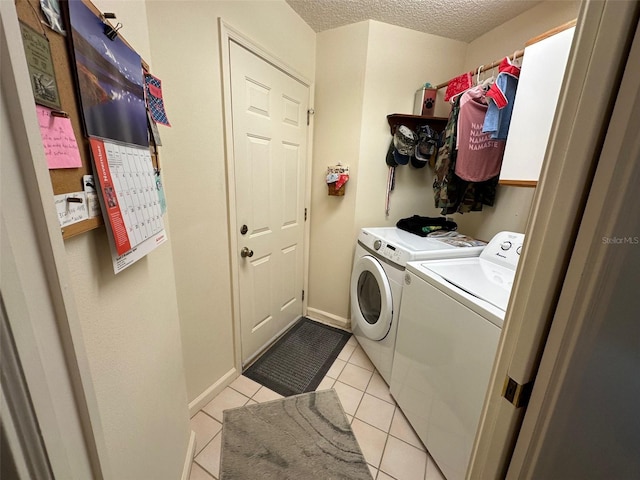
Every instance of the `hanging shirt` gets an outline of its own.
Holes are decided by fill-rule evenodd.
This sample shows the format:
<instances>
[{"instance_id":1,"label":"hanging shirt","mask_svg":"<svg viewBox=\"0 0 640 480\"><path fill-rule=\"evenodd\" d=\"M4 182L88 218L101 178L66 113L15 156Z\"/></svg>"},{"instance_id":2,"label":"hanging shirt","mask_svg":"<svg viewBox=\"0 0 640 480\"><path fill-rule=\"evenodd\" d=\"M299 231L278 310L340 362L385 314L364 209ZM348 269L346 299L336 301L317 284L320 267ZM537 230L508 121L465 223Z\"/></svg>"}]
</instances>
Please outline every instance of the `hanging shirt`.
<instances>
[{"instance_id":1,"label":"hanging shirt","mask_svg":"<svg viewBox=\"0 0 640 480\"><path fill-rule=\"evenodd\" d=\"M439 150L436 163L433 187L436 207L441 209L441 215L447 215L456 213L465 213L475 211L481 211L484 205L494 206L498 176L484 182L476 183L468 182L459 178L455 173L457 151L455 147L457 131L460 97L456 97L452 105L452 110L444 132L444 137Z\"/></svg>"},{"instance_id":2,"label":"hanging shirt","mask_svg":"<svg viewBox=\"0 0 640 480\"><path fill-rule=\"evenodd\" d=\"M445 92L444 101L448 102L454 96L463 92L472 86L472 72L467 72L456 77L452 79L448 82L447 88Z\"/></svg>"},{"instance_id":3,"label":"hanging shirt","mask_svg":"<svg viewBox=\"0 0 640 480\"><path fill-rule=\"evenodd\" d=\"M460 110L458 120L458 151L455 168L455 174L462 179L472 182L482 182L497 176L500 171L505 145L505 141L492 139L490 134L483 132L484 119L488 108L483 88L476 87L471 89L462 95L460 102Z\"/></svg>"},{"instance_id":4,"label":"hanging shirt","mask_svg":"<svg viewBox=\"0 0 640 480\"><path fill-rule=\"evenodd\" d=\"M491 138L496 139L506 139L508 134L520 72L520 67L511 63L507 56L500 63L498 77L487 93L488 103L488 109L485 118L483 129L484 133L491 133Z\"/></svg>"},{"instance_id":5,"label":"hanging shirt","mask_svg":"<svg viewBox=\"0 0 640 480\"><path fill-rule=\"evenodd\" d=\"M438 151L435 167L433 188L434 192L435 206L442 209L442 215L450 214L455 212L459 203L457 189L459 180L455 175L454 171L456 158L456 150L455 146L460 97L456 97L453 102L452 107L446 127L443 133L443 139L440 147Z\"/></svg>"}]
</instances>

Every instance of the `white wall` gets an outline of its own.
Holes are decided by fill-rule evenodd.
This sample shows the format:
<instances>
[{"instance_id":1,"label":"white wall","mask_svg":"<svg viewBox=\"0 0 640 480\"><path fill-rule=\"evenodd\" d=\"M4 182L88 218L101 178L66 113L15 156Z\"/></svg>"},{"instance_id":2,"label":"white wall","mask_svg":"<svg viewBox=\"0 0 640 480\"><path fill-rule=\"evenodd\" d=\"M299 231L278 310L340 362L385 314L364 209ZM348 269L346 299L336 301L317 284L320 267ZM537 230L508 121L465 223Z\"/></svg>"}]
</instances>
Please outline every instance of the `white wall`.
<instances>
[{"instance_id":1,"label":"white wall","mask_svg":"<svg viewBox=\"0 0 640 480\"><path fill-rule=\"evenodd\" d=\"M379 22L370 21L369 44L365 75L365 84L360 147L360 174L358 180L356 214L353 234L357 235L360 228L370 226L394 226L399 219L416 214L435 217L438 213L434 206L432 185L434 176L428 167L417 169L409 165L396 168L396 187L391 196L391 206L389 216L385 216L385 194L388 169L385 160L387 149L392 138L386 116L391 113L412 113L415 91L427 82L434 85L456 74L462 67L462 60L467 46L464 42L456 41Z\"/></svg>"},{"instance_id":2,"label":"white wall","mask_svg":"<svg viewBox=\"0 0 640 480\"><path fill-rule=\"evenodd\" d=\"M175 289L173 266L170 244L165 245L117 276L114 275L104 227L62 242L58 226L52 226L51 231L55 241L41 249L42 257L31 255L31 262L42 262L48 273L54 268L57 274L33 278L25 269L17 271L24 286L36 289L48 281L52 297L64 299L64 304L57 304L56 316L59 332L51 331L46 317L31 316L36 323L38 345L32 347L41 352L40 360L55 359L59 340L64 344L71 377L75 385L85 386L84 397L79 396L77 411L80 417L88 416L103 475L108 479L153 478L173 480L182 474L190 433ZM25 216L21 221L36 224L36 218L57 218L32 100L23 102L18 115L14 110L11 120L13 129L27 131L27 136L16 136L16 147L25 171L33 170L45 178L37 191L29 190L34 217ZM149 61L150 50L144 2L98 2L98 8L117 12L118 18L131 32L130 43ZM82 462L83 447L79 446L77 456L68 456L71 473L60 478L93 478ZM70 442L65 433L76 435L73 415L56 417L65 445ZM60 380L59 390L51 394L53 404L69 389L62 371L55 375L47 375L47 382ZM23 68L15 70L15 84L29 86L24 59ZM31 242L12 243L12 252L17 262ZM2 181L21 186L21 179L12 173ZM45 299L33 301L29 309L45 304ZM51 420L46 414L38 421L47 426ZM42 368L45 373L55 365L44 362ZM3 220L10 205L3 201ZM41 242L48 241L39 228ZM40 387L31 391L40 398ZM25 184L33 185L34 179L27 178ZM51 451L57 453L60 446L54 445ZM3 77L3 97L7 83ZM6 151L3 143L3 168ZM24 358L31 364L33 355ZM10 103L15 106L15 94ZM89 447L94 442L87 438Z\"/></svg>"},{"instance_id":3,"label":"white wall","mask_svg":"<svg viewBox=\"0 0 640 480\"><path fill-rule=\"evenodd\" d=\"M433 201L433 174L428 168L418 170L406 165L396 169L396 189L392 192L390 216L384 216L384 198L387 175L385 156L391 137L386 119L388 113L412 113L415 90L427 81L436 85L478 65L491 62L522 48L527 40L576 17L580 2L561 2L547 1L467 44L373 21L364 22L369 28L349 26L319 33L317 41L317 86L312 208L309 313L323 318L344 321L349 317L349 280L355 239L360 226L393 226L399 219L416 214L430 216L440 215ZM482 212L452 215L462 232L487 240L500 230L524 231L534 191L532 188L498 187L495 207L484 207ZM344 197L327 197L323 180L327 165L339 161L350 164L352 174ZM447 115L446 106L441 104L437 110L439 115ZM355 111L357 101L362 103L360 118ZM362 65L362 51L366 49L366 63ZM366 36L367 47L362 45ZM350 36L357 31L359 36Z\"/></svg>"},{"instance_id":4,"label":"white wall","mask_svg":"<svg viewBox=\"0 0 640 480\"><path fill-rule=\"evenodd\" d=\"M470 43L467 50L463 71L476 70L478 66L491 63L524 48L527 41L545 32L576 18L578 13L580 1L546 1L494 29ZM536 188L522 187L498 186L494 207L484 207L482 213L457 214L453 216L461 231L485 240L490 240L498 231L507 230L524 232L534 194ZM486 77L481 73L481 79Z\"/></svg>"},{"instance_id":5,"label":"white wall","mask_svg":"<svg viewBox=\"0 0 640 480\"><path fill-rule=\"evenodd\" d=\"M432 176L428 170L404 166L397 168L396 188L392 194L390 216L385 218L385 193L388 169L385 158L391 136L386 116L391 113L412 113L415 90L428 81L434 83L450 77L462 67L466 44L374 21L368 21L319 33L317 39L316 113L315 117L311 217L311 250L309 288L309 315L346 325L349 314L349 283L355 240L360 227L394 225L401 218L414 214L435 215L431 190ZM350 165L350 177L344 197L328 197L325 179L327 165L339 162Z\"/></svg>"},{"instance_id":6,"label":"white wall","mask_svg":"<svg viewBox=\"0 0 640 480\"><path fill-rule=\"evenodd\" d=\"M54 269L59 275L60 269L51 262L52 255L64 258L62 240L56 227L57 214L50 210L48 219L43 212L39 186L49 187L46 197L51 210L53 196L32 101L32 94L26 71L26 63L22 57L23 76L15 73L19 68L7 53L11 50L23 56L22 44L14 41L20 38L18 23L13 4L3 1L0 5L0 40L2 60L0 106L0 144L1 148L0 179L0 269L1 318L3 323L6 316L11 332L3 341L12 341L20 358L20 367L29 391L33 410L38 418L37 430L41 436L52 472L59 478L90 478L92 474L91 456L92 448L84 439L82 419L86 409L76 407L73 373L67 366L63 344L66 337L59 330L58 292L48 284L48 275ZM2 460L7 449L15 453L31 448L38 453L38 445L19 445L25 438L17 438L21 422L28 422L29 418L6 418L7 411L14 415L21 413L12 410L11 400L20 402L19 391L5 376L5 368L11 369L12 362L2 366L2 442L13 423L16 427L16 437L8 435L8 444L2 443ZM33 124L25 125L22 109L18 103L21 99L12 85L23 88L22 99L27 99ZM33 161L36 167L27 163L31 153L24 135L31 134L36 146L40 148L40 156ZM51 237L58 242L46 252L41 251L42 245L48 242ZM2 361L10 357L8 352L2 351ZM47 228L42 225L48 220L53 227Z\"/></svg>"},{"instance_id":7,"label":"white wall","mask_svg":"<svg viewBox=\"0 0 640 480\"><path fill-rule=\"evenodd\" d=\"M65 241L74 290L102 422L113 478L180 478L190 433L177 304L169 220L165 218L169 242L116 276L113 272L107 239L104 227ZM94 2L101 11L114 12L124 26L121 33L143 58L153 66L144 2L98 1Z\"/></svg>"},{"instance_id":8,"label":"white wall","mask_svg":"<svg viewBox=\"0 0 640 480\"><path fill-rule=\"evenodd\" d=\"M161 161L172 230L171 235L186 380L189 401L193 401L226 375L234 373L234 338L232 315L228 220L223 114L218 16L303 75L312 80L315 76L315 34L284 1L151 1L146 2L154 64L153 71L163 82L164 98L172 128L160 127L163 144Z\"/></svg>"},{"instance_id":9,"label":"white wall","mask_svg":"<svg viewBox=\"0 0 640 480\"><path fill-rule=\"evenodd\" d=\"M361 22L320 33L317 37L316 59L317 63L314 127L314 147L313 152L311 214L310 218L309 315L322 318L327 313L337 316L338 322L347 318L343 303L344 293L349 287L349 277L344 268L351 265L353 253L351 243L353 232L356 196L359 174L359 154L369 22ZM350 166L350 178L345 187L345 196L327 196L326 168L339 162Z\"/></svg>"},{"instance_id":10,"label":"white wall","mask_svg":"<svg viewBox=\"0 0 640 480\"><path fill-rule=\"evenodd\" d=\"M464 65L464 69L473 70L483 64L490 63L523 48L527 41L543 33L572 20L576 19L581 2L577 0L564 0L560 1L548 0L537 5L529 10L486 33L469 44L466 54Z\"/></svg>"},{"instance_id":11,"label":"white wall","mask_svg":"<svg viewBox=\"0 0 640 480\"><path fill-rule=\"evenodd\" d=\"M187 401L194 399L233 368L233 341L229 262L227 201L217 17L223 18L308 78L317 78L311 228L311 250L309 306L340 318L348 318L348 285L356 228L366 224L393 224L399 218L415 213L430 214L431 196L429 174L399 168L397 186L392 201L392 218L383 219L385 169L383 161L389 136L385 116L395 111L412 111L414 90L424 81L440 82L470 67L520 48L526 39L563 22L575 2L547 2L470 45L465 61L454 56L459 44L371 21L318 35L317 64L314 33L284 1L171 2L156 0L131 2L95 0L102 11L114 11L124 26L122 33L162 79L171 128L160 128L164 144L160 154L169 208L166 220L169 242L117 276L113 274L105 231L101 228L64 242L101 421L112 478L178 478L188 443ZM456 218L463 228L485 239L503 226L525 226L531 195L527 190L510 188L499 191L498 206L493 211ZM353 165L346 197L326 197L325 165L339 161ZM488 54L496 37L505 51ZM429 59L415 53L420 50L436 56Z\"/></svg>"}]
</instances>

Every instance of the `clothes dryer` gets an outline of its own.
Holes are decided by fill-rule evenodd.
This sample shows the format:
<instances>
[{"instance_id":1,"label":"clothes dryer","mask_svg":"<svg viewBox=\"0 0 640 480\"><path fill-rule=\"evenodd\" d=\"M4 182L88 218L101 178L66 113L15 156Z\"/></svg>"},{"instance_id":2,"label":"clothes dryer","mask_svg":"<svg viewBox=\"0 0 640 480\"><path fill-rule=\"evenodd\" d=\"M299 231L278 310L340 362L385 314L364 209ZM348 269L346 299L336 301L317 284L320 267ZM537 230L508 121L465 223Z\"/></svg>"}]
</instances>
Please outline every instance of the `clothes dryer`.
<instances>
[{"instance_id":1,"label":"clothes dryer","mask_svg":"<svg viewBox=\"0 0 640 480\"><path fill-rule=\"evenodd\" d=\"M356 339L386 382L390 383L405 268L407 261L425 259L452 258L479 256L486 243L455 232L443 232L436 236L423 237L394 227L381 227L379 228L363 228L359 234L355 252L350 288L351 300L351 326Z\"/></svg>"},{"instance_id":2,"label":"clothes dryer","mask_svg":"<svg viewBox=\"0 0 640 480\"><path fill-rule=\"evenodd\" d=\"M465 477L486 394L514 278L524 239L522 234L502 231L490 241L478 258L409 262L404 277L404 287L390 387L391 393L406 417L448 480L461 480Z\"/></svg>"}]
</instances>

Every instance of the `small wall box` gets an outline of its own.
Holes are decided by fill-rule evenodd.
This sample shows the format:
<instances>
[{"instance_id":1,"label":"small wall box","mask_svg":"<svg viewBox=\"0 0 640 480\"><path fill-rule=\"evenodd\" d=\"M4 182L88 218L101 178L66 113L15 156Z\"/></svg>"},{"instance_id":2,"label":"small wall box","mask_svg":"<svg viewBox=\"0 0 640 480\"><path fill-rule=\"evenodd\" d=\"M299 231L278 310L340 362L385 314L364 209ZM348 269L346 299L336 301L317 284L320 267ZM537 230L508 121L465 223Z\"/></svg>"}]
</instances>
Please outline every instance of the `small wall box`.
<instances>
[{"instance_id":1,"label":"small wall box","mask_svg":"<svg viewBox=\"0 0 640 480\"><path fill-rule=\"evenodd\" d=\"M349 177L349 166L347 165L338 164L338 165L327 166L327 178L328 196L344 196ZM336 186L340 185L339 188Z\"/></svg>"},{"instance_id":2,"label":"small wall box","mask_svg":"<svg viewBox=\"0 0 640 480\"><path fill-rule=\"evenodd\" d=\"M422 87L416 91L414 103L414 109L413 114L423 116L433 117L435 108L437 90L433 88Z\"/></svg>"},{"instance_id":3,"label":"small wall box","mask_svg":"<svg viewBox=\"0 0 640 480\"><path fill-rule=\"evenodd\" d=\"M328 188L328 195L331 196L343 196L345 195L346 187L346 183L342 185L341 186L340 188L336 188L337 182L333 182L335 183L331 183L327 184Z\"/></svg>"}]
</instances>

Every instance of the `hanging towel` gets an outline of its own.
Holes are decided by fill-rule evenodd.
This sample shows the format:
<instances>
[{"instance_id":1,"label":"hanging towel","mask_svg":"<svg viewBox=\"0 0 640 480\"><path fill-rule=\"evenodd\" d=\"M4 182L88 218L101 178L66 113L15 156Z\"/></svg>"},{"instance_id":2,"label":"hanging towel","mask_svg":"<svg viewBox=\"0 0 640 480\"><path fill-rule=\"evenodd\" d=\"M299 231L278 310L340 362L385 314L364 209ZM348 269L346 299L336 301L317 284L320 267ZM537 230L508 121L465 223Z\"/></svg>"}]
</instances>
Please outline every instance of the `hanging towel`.
<instances>
[{"instance_id":1,"label":"hanging towel","mask_svg":"<svg viewBox=\"0 0 640 480\"><path fill-rule=\"evenodd\" d=\"M458 94L463 92L468 89L472 86L472 72L468 72L454 78L449 81L445 94L444 100L448 101L454 96Z\"/></svg>"},{"instance_id":2,"label":"hanging towel","mask_svg":"<svg viewBox=\"0 0 640 480\"><path fill-rule=\"evenodd\" d=\"M486 114L483 128L483 132L491 134L491 139L506 139L508 134L520 72L520 67L511 63L509 58L505 57L500 64L498 77L487 93L488 105L488 109Z\"/></svg>"},{"instance_id":3,"label":"hanging towel","mask_svg":"<svg viewBox=\"0 0 640 480\"><path fill-rule=\"evenodd\" d=\"M496 104L499 109L506 107L509 103L509 100L513 101L513 97L515 96L515 87L513 90L513 95L507 95L504 89L504 85L496 81L491 87L487 93L487 97L491 98ZM511 60L507 56L500 62L499 69L498 79L505 76L509 76L516 79L516 85L521 71L520 67L511 63Z\"/></svg>"}]
</instances>

